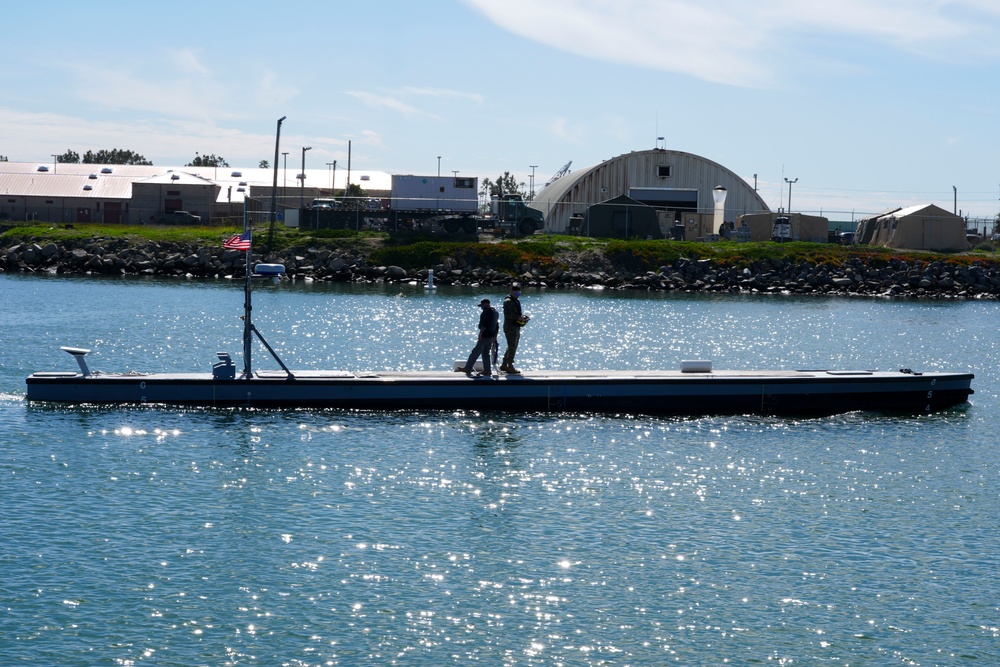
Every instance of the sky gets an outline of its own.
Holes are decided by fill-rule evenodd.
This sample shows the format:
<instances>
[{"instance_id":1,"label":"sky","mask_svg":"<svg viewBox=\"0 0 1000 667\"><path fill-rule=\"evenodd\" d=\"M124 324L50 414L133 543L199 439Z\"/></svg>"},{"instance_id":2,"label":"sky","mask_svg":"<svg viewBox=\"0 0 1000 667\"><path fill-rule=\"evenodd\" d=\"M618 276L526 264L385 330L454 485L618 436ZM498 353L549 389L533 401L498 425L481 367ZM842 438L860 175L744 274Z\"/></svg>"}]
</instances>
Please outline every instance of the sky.
<instances>
[{"instance_id":1,"label":"sky","mask_svg":"<svg viewBox=\"0 0 1000 667\"><path fill-rule=\"evenodd\" d=\"M277 119L284 116L280 148L298 168L307 145L306 168L346 167L350 142L352 169L427 175L452 173L495 179L506 172L537 190L566 164L574 171L629 152L660 147L698 154L730 169L757 188L772 210L787 206L790 186L792 209L845 221L898 206L930 203L971 216L993 219L1000 210L1000 0L604 0L300 0L295 3L229 0L150 2L5 2L4 64L0 69L0 154L12 161L52 162L51 154L118 148L137 152L158 165L183 166L200 153L221 156L233 167L256 167L262 159L273 164Z\"/></svg>"}]
</instances>

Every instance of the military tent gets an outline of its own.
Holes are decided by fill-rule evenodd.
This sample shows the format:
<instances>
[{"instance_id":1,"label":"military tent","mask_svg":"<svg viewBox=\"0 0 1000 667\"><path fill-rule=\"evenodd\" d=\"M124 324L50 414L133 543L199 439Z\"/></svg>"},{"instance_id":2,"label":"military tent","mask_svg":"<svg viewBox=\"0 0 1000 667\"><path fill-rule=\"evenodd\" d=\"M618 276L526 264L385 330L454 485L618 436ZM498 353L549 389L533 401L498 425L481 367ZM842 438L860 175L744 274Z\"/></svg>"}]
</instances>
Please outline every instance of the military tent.
<instances>
[{"instance_id":1,"label":"military tent","mask_svg":"<svg viewBox=\"0 0 1000 667\"><path fill-rule=\"evenodd\" d=\"M595 237L618 238L649 238L658 239L663 238L656 209L624 195L622 195L601 203L590 206L585 211L580 230L581 235Z\"/></svg>"},{"instance_id":2,"label":"military tent","mask_svg":"<svg viewBox=\"0 0 1000 667\"><path fill-rule=\"evenodd\" d=\"M964 219L933 204L922 204L900 209L871 219L869 223L871 238L869 245L899 248L926 250L953 251L968 249Z\"/></svg>"},{"instance_id":3,"label":"military tent","mask_svg":"<svg viewBox=\"0 0 1000 667\"><path fill-rule=\"evenodd\" d=\"M828 242L828 233L829 223L827 217L806 215L800 213L784 214L765 212L766 213L745 214L738 217L736 223L736 228L749 231L749 241L767 241L775 238L775 224L779 217L787 221L787 227L790 237L785 237L789 240L823 243Z\"/></svg>"}]
</instances>

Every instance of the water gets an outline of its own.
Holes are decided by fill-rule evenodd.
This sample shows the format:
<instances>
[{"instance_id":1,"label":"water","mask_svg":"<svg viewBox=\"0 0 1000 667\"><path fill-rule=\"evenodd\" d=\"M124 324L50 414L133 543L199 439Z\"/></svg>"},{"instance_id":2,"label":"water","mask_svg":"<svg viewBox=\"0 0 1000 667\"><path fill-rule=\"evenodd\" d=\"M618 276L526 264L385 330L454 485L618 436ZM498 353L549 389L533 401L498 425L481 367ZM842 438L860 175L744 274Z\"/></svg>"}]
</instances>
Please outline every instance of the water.
<instances>
[{"instance_id":1,"label":"water","mask_svg":"<svg viewBox=\"0 0 1000 667\"><path fill-rule=\"evenodd\" d=\"M430 412L372 413L26 406L23 378L32 371L73 369L60 345L91 347L90 367L105 370L207 371L217 350L240 351L242 299L238 283L0 277L0 665L79 665L650 665L655 664L914 665L999 664L1000 483L996 453L996 303L684 296L527 291L521 300L533 320L523 333L519 368L675 368L681 358L713 358L717 367L973 370L977 375L972 405L929 416L895 417L855 414L800 421L742 416L690 419L613 416ZM446 369L472 349L478 299L503 294L468 288L314 286L284 286L255 293L255 322L291 368ZM255 365L277 368L258 346Z\"/></svg>"}]
</instances>

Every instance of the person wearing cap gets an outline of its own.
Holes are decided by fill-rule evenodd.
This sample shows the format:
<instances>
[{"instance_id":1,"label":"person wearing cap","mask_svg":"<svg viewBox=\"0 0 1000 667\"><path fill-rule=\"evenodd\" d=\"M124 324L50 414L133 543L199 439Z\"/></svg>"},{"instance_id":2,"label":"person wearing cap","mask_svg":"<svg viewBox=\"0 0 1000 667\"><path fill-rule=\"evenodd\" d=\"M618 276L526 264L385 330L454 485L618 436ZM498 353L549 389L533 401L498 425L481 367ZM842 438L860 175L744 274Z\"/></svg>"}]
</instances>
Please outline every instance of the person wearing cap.
<instances>
[{"instance_id":1,"label":"person wearing cap","mask_svg":"<svg viewBox=\"0 0 1000 667\"><path fill-rule=\"evenodd\" d=\"M483 377L492 377L490 358L491 352L499 331L499 315L496 309L491 306L489 299L484 299L479 303L482 310L478 326L479 332L477 342L463 368L456 369L456 372L463 372L470 375L473 371L475 360L481 356L484 370Z\"/></svg>"},{"instance_id":2,"label":"person wearing cap","mask_svg":"<svg viewBox=\"0 0 1000 667\"><path fill-rule=\"evenodd\" d=\"M520 283L515 282L511 284L510 292L504 300L503 307L504 317L503 330L507 344L506 350L500 368L501 372L512 374L521 373L514 366L514 358L516 354L519 342L521 328L528 322L529 318L523 314L519 298L521 291Z\"/></svg>"}]
</instances>

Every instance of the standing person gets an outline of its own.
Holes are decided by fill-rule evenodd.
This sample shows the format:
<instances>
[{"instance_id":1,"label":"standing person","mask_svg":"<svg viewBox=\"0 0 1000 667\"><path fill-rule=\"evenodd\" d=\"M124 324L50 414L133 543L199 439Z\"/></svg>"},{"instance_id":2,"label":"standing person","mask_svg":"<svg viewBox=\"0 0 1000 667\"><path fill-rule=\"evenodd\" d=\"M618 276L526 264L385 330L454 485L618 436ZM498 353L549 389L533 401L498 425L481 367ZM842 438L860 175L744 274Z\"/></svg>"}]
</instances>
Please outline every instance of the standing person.
<instances>
[{"instance_id":1,"label":"standing person","mask_svg":"<svg viewBox=\"0 0 1000 667\"><path fill-rule=\"evenodd\" d=\"M484 377L492 377L490 358L499 330L499 315L496 309L491 307L489 299L484 299L479 303L482 310L478 326L479 332L477 342L463 368L456 369L456 372L463 372L470 375L473 371L475 360L481 356L483 361Z\"/></svg>"},{"instance_id":2,"label":"standing person","mask_svg":"<svg viewBox=\"0 0 1000 667\"><path fill-rule=\"evenodd\" d=\"M507 346L500 369L503 372L511 374L521 374L514 366L514 358L516 354L519 342L521 328L528 322L529 318L523 314L519 299L521 291L520 283L514 282L511 286L510 293L505 297L503 305L504 317L503 330L507 344Z\"/></svg>"}]
</instances>

